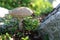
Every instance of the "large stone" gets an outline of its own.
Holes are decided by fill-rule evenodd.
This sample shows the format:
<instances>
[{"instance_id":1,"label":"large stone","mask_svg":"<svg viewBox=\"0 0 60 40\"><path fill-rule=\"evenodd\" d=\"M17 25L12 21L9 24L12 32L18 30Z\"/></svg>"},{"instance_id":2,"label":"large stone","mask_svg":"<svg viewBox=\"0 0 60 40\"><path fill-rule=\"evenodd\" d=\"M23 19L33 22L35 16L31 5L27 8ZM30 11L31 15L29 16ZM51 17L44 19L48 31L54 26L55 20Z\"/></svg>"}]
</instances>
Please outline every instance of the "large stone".
<instances>
[{"instance_id":1,"label":"large stone","mask_svg":"<svg viewBox=\"0 0 60 40\"><path fill-rule=\"evenodd\" d=\"M44 33L48 33L49 37L49 40L60 40L60 8L55 14L50 16L50 17L40 24L39 31L43 32Z\"/></svg>"},{"instance_id":2,"label":"large stone","mask_svg":"<svg viewBox=\"0 0 60 40\"><path fill-rule=\"evenodd\" d=\"M60 3L60 0L51 0L53 1L52 4L54 8Z\"/></svg>"},{"instance_id":3,"label":"large stone","mask_svg":"<svg viewBox=\"0 0 60 40\"><path fill-rule=\"evenodd\" d=\"M0 8L0 17L5 17L6 14L9 14L9 10L5 8L1 7Z\"/></svg>"},{"instance_id":4,"label":"large stone","mask_svg":"<svg viewBox=\"0 0 60 40\"><path fill-rule=\"evenodd\" d=\"M53 8L55 8L60 2L60 0L47 0L52 4Z\"/></svg>"}]
</instances>

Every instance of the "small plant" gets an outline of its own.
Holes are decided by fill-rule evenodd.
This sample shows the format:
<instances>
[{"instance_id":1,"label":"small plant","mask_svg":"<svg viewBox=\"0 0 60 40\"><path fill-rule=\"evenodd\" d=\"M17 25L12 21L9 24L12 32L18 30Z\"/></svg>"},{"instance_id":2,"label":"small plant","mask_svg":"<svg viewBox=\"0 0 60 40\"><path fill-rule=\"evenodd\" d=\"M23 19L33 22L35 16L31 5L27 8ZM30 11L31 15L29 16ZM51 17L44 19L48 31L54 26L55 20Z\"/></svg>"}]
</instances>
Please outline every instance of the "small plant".
<instances>
[{"instance_id":1,"label":"small plant","mask_svg":"<svg viewBox=\"0 0 60 40\"><path fill-rule=\"evenodd\" d=\"M29 37L27 36L25 37L20 38L23 40L29 40Z\"/></svg>"},{"instance_id":2,"label":"small plant","mask_svg":"<svg viewBox=\"0 0 60 40\"><path fill-rule=\"evenodd\" d=\"M39 20L37 19L32 19L32 17L29 17L25 18L23 22L23 27L26 29L24 30L32 31L30 30L34 31L32 30L37 30L39 24Z\"/></svg>"},{"instance_id":3,"label":"small plant","mask_svg":"<svg viewBox=\"0 0 60 40\"><path fill-rule=\"evenodd\" d=\"M2 37L0 35L0 40L2 40Z\"/></svg>"},{"instance_id":4,"label":"small plant","mask_svg":"<svg viewBox=\"0 0 60 40\"><path fill-rule=\"evenodd\" d=\"M17 26L15 25L19 26L17 25L18 23L18 19L17 18L13 18L12 16L8 14L9 15L4 16L6 17L2 19L4 19L3 23L4 22L6 26Z\"/></svg>"},{"instance_id":5,"label":"small plant","mask_svg":"<svg viewBox=\"0 0 60 40\"><path fill-rule=\"evenodd\" d=\"M2 35L2 40L6 40L6 35Z\"/></svg>"},{"instance_id":6,"label":"small plant","mask_svg":"<svg viewBox=\"0 0 60 40\"><path fill-rule=\"evenodd\" d=\"M11 38L11 36L7 33L5 34L1 34L0 37L1 35L0 39L5 40L10 40Z\"/></svg>"},{"instance_id":7,"label":"small plant","mask_svg":"<svg viewBox=\"0 0 60 40\"><path fill-rule=\"evenodd\" d=\"M1 31L0 35L2 32L3 34L7 32L12 34L17 30L18 30L19 23L17 22L19 22L17 18L13 18L11 15L7 14L4 18L1 18L2 21L0 22L5 23L1 26L3 27L0 27L0 33Z\"/></svg>"},{"instance_id":8,"label":"small plant","mask_svg":"<svg viewBox=\"0 0 60 40\"><path fill-rule=\"evenodd\" d=\"M9 40L12 38L10 36L7 32L6 34L6 39Z\"/></svg>"},{"instance_id":9,"label":"small plant","mask_svg":"<svg viewBox=\"0 0 60 40\"><path fill-rule=\"evenodd\" d=\"M43 40L49 40L49 35L46 33L43 38L45 39Z\"/></svg>"},{"instance_id":10,"label":"small plant","mask_svg":"<svg viewBox=\"0 0 60 40\"><path fill-rule=\"evenodd\" d=\"M22 32L17 32L17 34L20 38L23 34Z\"/></svg>"}]
</instances>

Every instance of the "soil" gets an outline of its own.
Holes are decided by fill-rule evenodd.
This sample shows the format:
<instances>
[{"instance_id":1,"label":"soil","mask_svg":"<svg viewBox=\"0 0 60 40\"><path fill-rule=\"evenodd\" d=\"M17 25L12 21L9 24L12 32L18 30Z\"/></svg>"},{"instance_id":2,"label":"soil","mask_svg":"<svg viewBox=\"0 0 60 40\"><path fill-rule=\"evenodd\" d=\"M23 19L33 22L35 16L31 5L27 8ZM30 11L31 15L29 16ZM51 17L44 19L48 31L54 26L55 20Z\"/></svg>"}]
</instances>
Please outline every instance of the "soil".
<instances>
[{"instance_id":1,"label":"soil","mask_svg":"<svg viewBox=\"0 0 60 40\"><path fill-rule=\"evenodd\" d=\"M40 37L37 31L29 31L25 30L24 32L23 30L23 35L19 37L17 34L14 34L13 37L14 40L21 40L21 38L25 36L29 36L29 39L32 40L43 40L41 35Z\"/></svg>"}]
</instances>

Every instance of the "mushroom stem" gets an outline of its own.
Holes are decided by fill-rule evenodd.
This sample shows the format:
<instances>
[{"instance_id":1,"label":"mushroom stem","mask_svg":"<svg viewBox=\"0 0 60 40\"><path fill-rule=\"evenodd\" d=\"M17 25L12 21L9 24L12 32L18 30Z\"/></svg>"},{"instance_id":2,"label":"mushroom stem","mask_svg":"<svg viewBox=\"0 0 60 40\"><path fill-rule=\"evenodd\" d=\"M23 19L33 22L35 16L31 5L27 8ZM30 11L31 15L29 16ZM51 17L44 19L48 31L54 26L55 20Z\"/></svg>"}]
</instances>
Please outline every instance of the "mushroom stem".
<instances>
[{"instance_id":1,"label":"mushroom stem","mask_svg":"<svg viewBox=\"0 0 60 40\"><path fill-rule=\"evenodd\" d=\"M22 32L23 27L22 23L23 19L18 20L20 21L19 24L19 30L21 30Z\"/></svg>"}]
</instances>

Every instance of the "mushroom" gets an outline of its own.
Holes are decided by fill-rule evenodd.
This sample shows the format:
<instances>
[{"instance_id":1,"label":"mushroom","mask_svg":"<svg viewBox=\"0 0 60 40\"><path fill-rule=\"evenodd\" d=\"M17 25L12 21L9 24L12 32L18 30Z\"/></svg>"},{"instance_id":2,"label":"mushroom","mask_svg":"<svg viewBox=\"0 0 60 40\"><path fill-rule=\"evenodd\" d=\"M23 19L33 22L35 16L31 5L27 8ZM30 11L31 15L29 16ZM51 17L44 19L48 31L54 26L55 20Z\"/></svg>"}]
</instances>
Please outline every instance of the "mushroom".
<instances>
[{"instance_id":1,"label":"mushroom","mask_svg":"<svg viewBox=\"0 0 60 40\"><path fill-rule=\"evenodd\" d=\"M33 13L34 12L30 9L26 7L19 7L17 8L16 8L12 10L8 11L10 12L8 13L14 17L18 18L20 20L19 24L19 28L21 31L23 27L22 26L22 22L24 17L31 16Z\"/></svg>"}]
</instances>

